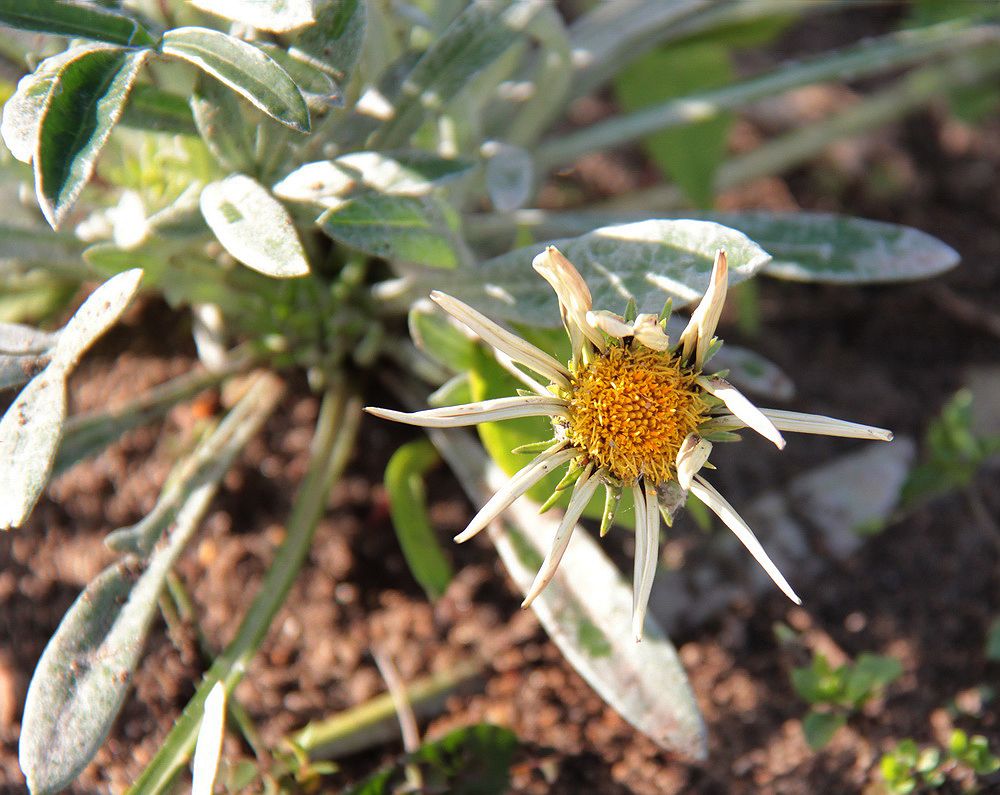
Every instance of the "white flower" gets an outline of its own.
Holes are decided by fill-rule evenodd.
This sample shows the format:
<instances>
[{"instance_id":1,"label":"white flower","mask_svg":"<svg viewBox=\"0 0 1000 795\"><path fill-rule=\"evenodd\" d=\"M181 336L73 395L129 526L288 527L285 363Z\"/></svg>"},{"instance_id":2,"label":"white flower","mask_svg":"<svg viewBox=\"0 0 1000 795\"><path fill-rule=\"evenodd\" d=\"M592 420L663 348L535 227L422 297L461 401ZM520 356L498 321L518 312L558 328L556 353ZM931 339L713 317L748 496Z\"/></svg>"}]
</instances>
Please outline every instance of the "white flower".
<instances>
[{"instance_id":1,"label":"white flower","mask_svg":"<svg viewBox=\"0 0 1000 795\"><path fill-rule=\"evenodd\" d=\"M717 252L709 287L677 342L672 345L664 330L667 317L643 314L625 318L604 310L593 310L591 294L578 270L552 245L534 259L533 266L555 290L573 354L566 365L452 297L435 291L430 297L494 348L498 359L535 394L410 413L368 407L371 414L405 423L430 427L455 427L525 416L548 416L554 429L551 443L486 503L456 540L462 543L475 535L548 474L567 463L575 479L570 500L549 552L522 604L527 607L551 580L579 518L600 484L606 488L606 506L600 534L608 530L623 489L631 489L635 508L636 541L632 630L640 640L658 555L660 516L669 524L690 493L711 509L735 534L784 593L797 604L801 602L738 513L699 472L707 466L714 442L735 440L734 430L749 427L783 449L781 430L888 441L893 437L887 430L809 414L757 408L727 381L702 369L720 343L714 337L728 287L726 254ZM528 368L549 383L544 385L519 368Z\"/></svg>"}]
</instances>

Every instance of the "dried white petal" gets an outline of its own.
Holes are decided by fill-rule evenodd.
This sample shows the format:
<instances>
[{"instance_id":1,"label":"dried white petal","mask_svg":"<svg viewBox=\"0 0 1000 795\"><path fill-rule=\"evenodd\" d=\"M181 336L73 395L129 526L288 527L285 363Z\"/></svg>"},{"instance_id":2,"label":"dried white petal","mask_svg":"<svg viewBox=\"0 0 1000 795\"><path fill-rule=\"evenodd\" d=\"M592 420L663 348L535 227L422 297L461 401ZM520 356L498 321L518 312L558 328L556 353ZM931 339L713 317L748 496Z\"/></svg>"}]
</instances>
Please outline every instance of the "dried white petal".
<instances>
[{"instance_id":1,"label":"dried white petal","mask_svg":"<svg viewBox=\"0 0 1000 795\"><path fill-rule=\"evenodd\" d=\"M637 316L633 326L633 335L638 342L650 349L658 351L667 351L670 345L669 339L662 326L657 315L642 313Z\"/></svg>"},{"instance_id":2,"label":"dried white petal","mask_svg":"<svg viewBox=\"0 0 1000 795\"><path fill-rule=\"evenodd\" d=\"M475 536L516 500L552 471L579 454L578 449L564 447L565 443L560 441L541 454L511 477L507 484L493 495L471 521L465 530L453 539L461 544Z\"/></svg>"},{"instance_id":3,"label":"dried white petal","mask_svg":"<svg viewBox=\"0 0 1000 795\"><path fill-rule=\"evenodd\" d=\"M704 362L704 358L715 332L725 301L728 284L728 274L727 257L724 251L720 249L716 253L709 287L698 306L692 314L688 324L680 338L684 358L690 361L693 353L695 368L700 370Z\"/></svg>"},{"instance_id":4,"label":"dried white petal","mask_svg":"<svg viewBox=\"0 0 1000 795\"><path fill-rule=\"evenodd\" d=\"M523 339L501 327L468 305L444 293L433 291L430 297L447 312L473 330L487 343L510 356L513 360L524 365L564 387L569 387L569 374L565 367L550 355Z\"/></svg>"},{"instance_id":5,"label":"dried white petal","mask_svg":"<svg viewBox=\"0 0 1000 795\"><path fill-rule=\"evenodd\" d=\"M486 422L533 416L565 416L568 410L564 399L556 397L530 396L520 396L487 400L474 403L431 409L410 413L375 407L365 407L366 412L381 418L417 426L439 428L462 427Z\"/></svg>"},{"instance_id":6,"label":"dried white petal","mask_svg":"<svg viewBox=\"0 0 1000 795\"><path fill-rule=\"evenodd\" d=\"M592 477L593 464L588 464L586 471L579 478L574 486L573 492L565 513L554 535L552 545L528 591L521 606L527 608L549 583L554 575L569 543L573 531L583 511L593 496L600 482L600 478Z\"/></svg>"},{"instance_id":7,"label":"dried white petal","mask_svg":"<svg viewBox=\"0 0 1000 795\"><path fill-rule=\"evenodd\" d=\"M700 470L707 460L713 448L712 443L697 434L693 433L687 436L681 446L676 458L677 480L682 489L686 491L690 489L693 476Z\"/></svg>"},{"instance_id":8,"label":"dried white petal","mask_svg":"<svg viewBox=\"0 0 1000 795\"><path fill-rule=\"evenodd\" d=\"M586 319L589 325L594 328L598 329L610 336L620 339L633 335L633 329L631 325L627 323L619 316L607 310L595 310L587 312Z\"/></svg>"},{"instance_id":9,"label":"dried white petal","mask_svg":"<svg viewBox=\"0 0 1000 795\"><path fill-rule=\"evenodd\" d=\"M588 339L602 352L606 347L600 333L587 322L587 313L592 309L592 296L583 278L569 260L555 246L548 246L545 251L536 256L532 263L533 268L549 283L558 297L562 315L573 346L574 359L580 360L584 343L584 338Z\"/></svg>"},{"instance_id":10,"label":"dried white petal","mask_svg":"<svg viewBox=\"0 0 1000 795\"><path fill-rule=\"evenodd\" d=\"M721 378L715 377L711 378L699 377L696 382L708 392L723 401L727 408L746 425L774 443L780 449L784 449L785 441L772 421L748 399L728 382Z\"/></svg>"},{"instance_id":11,"label":"dried white petal","mask_svg":"<svg viewBox=\"0 0 1000 795\"><path fill-rule=\"evenodd\" d=\"M870 426L824 416L774 409L759 409L779 430L784 431L852 438L886 441L892 441L893 437L892 431L874 426ZM746 427L746 423L736 416L719 416L711 418L712 426L720 429Z\"/></svg>"},{"instance_id":12,"label":"dried white petal","mask_svg":"<svg viewBox=\"0 0 1000 795\"><path fill-rule=\"evenodd\" d=\"M796 604L801 604L801 600L796 594L762 547L751 529L719 492L700 476L695 476L691 486L691 492L716 514L728 526L780 589Z\"/></svg>"},{"instance_id":13,"label":"dried white petal","mask_svg":"<svg viewBox=\"0 0 1000 795\"><path fill-rule=\"evenodd\" d=\"M640 489L637 484L633 489L636 505L636 544L634 570L632 630L637 642L641 641L645 618L659 554L659 515L656 490L650 486ZM641 512L638 507L641 503L643 507Z\"/></svg>"}]
</instances>

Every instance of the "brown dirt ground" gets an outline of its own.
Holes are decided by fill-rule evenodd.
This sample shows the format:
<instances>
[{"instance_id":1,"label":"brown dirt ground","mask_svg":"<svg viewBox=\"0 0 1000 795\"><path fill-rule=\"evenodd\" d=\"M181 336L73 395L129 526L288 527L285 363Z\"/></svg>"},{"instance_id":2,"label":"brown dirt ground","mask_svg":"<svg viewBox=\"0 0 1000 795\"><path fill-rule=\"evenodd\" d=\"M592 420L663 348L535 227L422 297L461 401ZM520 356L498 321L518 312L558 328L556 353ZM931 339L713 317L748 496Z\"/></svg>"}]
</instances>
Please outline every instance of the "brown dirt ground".
<instances>
[{"instance_id":1,"label":"brown dirt ground","mask_svg":"<svg viewBox=\"0 0 1000 795\"><path fill-rule=\"evenodd\" d=\"M674 760L628 726L568 666L518 599L487 541L449 549L459 574L444 599L429 605L407 570L390 527L381 477L385 461L407 433L370 419L363 428L364 448L334 490L305 568L237 693L270 743L308 721L360 703L385 689L368 650L377 645L393 659L405 681L475 657L485 660L484 676L472 692L451 697L441 715L421 725L428 736L483 719L511 727L520 739L512 790L527 793L851 793L865 790L881 752L908 735L923 743L941 739L953 723L1000 741L996 704L979 694L1000 672L983 654L987 629L998 611L1000 493L994 487L996 470L981 473L975 485L987 509L985 521L961 494L941 498L890 526L845 564L804 589L806 609L793 608L777 593L675 640L708 724L711 759L697 766ZM761 286L762 334L743 341L730 318L722 330L728 339L751 344L793 374L799 391L794 407L886 425L917 437L974 364L997 364L997 337L985 326L1000 315L1000 123L972 129L929 111L857 145L846 146L783 181L766 180L722 198L723 206L786 206L834 210L908 224L935 234L962 252L964 265L938 281L897 287L833 288L766 281ZM0 537L0 791L24 791L15 752L25 689L43 646L83 584L112 558L101 543L109 529L135 521L151 508L171 463L215 398L174 411L162 425L128 433L120 443L54 481L27 527ZM199 605L201 625L216 648L225 644L279 541L293 491L303 472L317 400L299 383L283 407L246 451L178 570ZM119 791L143 768L170 728L203 672L190 628L175 644L161 624L152 631L130 698L107 743L73 788L74 793ZM818 754L807 749L800 727L805 707L789 686L789 669L803 661L802 651L780 645L771 629L779 620L802 632L807 645L834 653L888 652L902 659L906 674ZM193 353L180 328L166 339L148 333L150 328L177 328L177 320L156 302L146 301L85 360L72 385L72 411L109 406L191 367ZM739 463L719 475L735 505L842 449L826 440L797 439L783 455ZM443 540L462 528L470 510L449 476L442 472L431 480L432 516ZM334 792L399 752L395 743L347 758L328 785ZM609 157L602 177L613 182L621 164ZM622 540L611 537L612 552L622 556ZM230 739L228 753L243 751Z\"/></svg>"}]
</instances>

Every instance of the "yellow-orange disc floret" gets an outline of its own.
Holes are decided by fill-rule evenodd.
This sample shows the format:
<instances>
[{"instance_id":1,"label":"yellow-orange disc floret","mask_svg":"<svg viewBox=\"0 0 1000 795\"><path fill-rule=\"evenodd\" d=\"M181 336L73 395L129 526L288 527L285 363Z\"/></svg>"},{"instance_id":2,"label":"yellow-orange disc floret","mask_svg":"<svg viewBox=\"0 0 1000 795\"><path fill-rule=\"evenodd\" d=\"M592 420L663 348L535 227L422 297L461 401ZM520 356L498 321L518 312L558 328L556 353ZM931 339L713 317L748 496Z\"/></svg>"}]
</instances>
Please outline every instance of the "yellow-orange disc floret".
<instances>
[{"instance_id":1,"label":"yellow-orange disc floret","mask_svg":"<svg viewBox=\"0 0 1000 795\"><path fill-rule=\"evenodd\" d=\"M612 346L573 375L570 389L567 437L572 444L584 450L592 461L626 484L632 483L641 475L656 485L675 477L675 460L683 441L705 419L708 409L695 382L696 373L682 367L678 356L634 345L630 347Z\"/></svg>"}]
</instances>

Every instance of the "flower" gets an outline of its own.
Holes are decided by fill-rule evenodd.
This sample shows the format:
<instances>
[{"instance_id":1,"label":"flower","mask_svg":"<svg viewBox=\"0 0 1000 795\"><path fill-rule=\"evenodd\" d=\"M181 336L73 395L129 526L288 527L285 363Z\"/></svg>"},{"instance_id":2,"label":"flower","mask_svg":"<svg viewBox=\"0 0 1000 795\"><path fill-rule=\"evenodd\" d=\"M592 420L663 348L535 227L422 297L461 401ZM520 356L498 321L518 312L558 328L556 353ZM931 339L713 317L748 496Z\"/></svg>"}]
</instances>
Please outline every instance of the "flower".
<instances>
[{"instance_id":1,"label":"flower","mask_svg":"<svg viewBox=\"0 0 1000 795\"><path fill-rule=\"evenodd\" d=\"M669 524L690 493L707 506L730 528L777 585L796 604L802 603L742 518L700 472L707 467L714 443L739 440L736 430L749 427L783 449L783 431L891 441L891 431L816 415L756 407L724 378L703 369L721 343L714 336L728 289L727 254L718 250L708 288L678 340L672 344L665 331L670 302L660 316L636 313L632 301L624 317L592 308L591 293L579 272L557 248L550 246L533 260L533 267L556 291L563 322L572 345L572 358L566 365L449 295L435 291L430 297L442 308L492 346L499 361L534 393L409 413L368 407L375 416L424 427L455 427L527 416L548 416L552 422L553 438L485 504L455 541L463 542L473 537L545 476L565 464L570 466L556 493L573 485L570 499L549 551L522 604L527 607L552 579L580 516L600 485L605 486L606 498L601 535L610 527L623 489L630 489L634 500L636 538L632 630L640 641L658 556L660 515ZM547 386L521 370L523 366L548 381Z\"/></svg>"}]
</instances>

